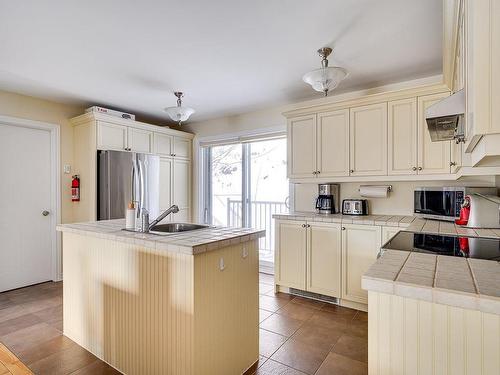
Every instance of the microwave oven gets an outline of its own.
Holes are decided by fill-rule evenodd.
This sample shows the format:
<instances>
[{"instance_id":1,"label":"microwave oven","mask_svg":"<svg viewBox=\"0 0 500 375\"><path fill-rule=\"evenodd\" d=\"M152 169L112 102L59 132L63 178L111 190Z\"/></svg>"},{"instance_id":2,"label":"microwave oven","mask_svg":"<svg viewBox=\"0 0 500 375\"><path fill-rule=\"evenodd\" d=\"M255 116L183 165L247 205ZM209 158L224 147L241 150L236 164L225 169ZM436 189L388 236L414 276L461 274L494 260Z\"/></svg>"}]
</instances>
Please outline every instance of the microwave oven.
<instances>
[{"instance_id":1,"label":"microwave oven","mask_svg":"<svg viewBox=\"0 0 500 375\"><path fill-rule=\"evenodd\" d=\"M480 187L481 188L471 187L422 187L414 189L414 212L416 216L432 219L453 221L460 216L460 210L465 196L474 193L478 193L488 195L496 195L496 188Z\"/></svg>"}]
</instances>

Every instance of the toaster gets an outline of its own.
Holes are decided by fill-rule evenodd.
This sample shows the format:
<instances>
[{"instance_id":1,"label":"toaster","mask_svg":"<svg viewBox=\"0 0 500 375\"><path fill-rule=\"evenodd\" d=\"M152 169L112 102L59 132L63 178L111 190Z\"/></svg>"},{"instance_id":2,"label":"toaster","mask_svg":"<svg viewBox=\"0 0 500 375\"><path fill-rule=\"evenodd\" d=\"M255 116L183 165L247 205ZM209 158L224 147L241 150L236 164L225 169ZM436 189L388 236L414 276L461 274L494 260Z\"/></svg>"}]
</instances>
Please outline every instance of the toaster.
<instances>
[{"instance_id":1,"label":"toaster","mask_svg":"<svg viewBox=\"0 0 500 375\"><path fill-rule=\"evenodd\" d=\"M367 215L368 213L368 209L367 200L365 199L344 199L342 202L342 214L347 215Z\"/></svg>"}]
</instances>

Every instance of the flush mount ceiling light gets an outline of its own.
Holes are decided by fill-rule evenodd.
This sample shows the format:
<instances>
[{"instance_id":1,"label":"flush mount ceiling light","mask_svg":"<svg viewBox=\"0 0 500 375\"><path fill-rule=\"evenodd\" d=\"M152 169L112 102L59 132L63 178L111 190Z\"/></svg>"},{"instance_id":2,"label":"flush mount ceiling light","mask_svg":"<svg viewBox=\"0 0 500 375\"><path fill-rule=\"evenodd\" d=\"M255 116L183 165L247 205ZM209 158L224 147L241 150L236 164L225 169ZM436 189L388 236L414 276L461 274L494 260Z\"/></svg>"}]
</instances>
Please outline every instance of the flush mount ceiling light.
<instances>
[{"instance_id":1,"label":"flush mount ceiling light","mask_svg":"<svg viewBox=\"0 0 500 375\"><path fill-rule=\"evenodd\" d=\"M327 57L332 53L332 49L328 47L325 47L318 50L318 55L322 58L321 63L321 68L306 73L303 77L303 81L311 85L314 90L321 92L323 92L326 97L329 91L331 91L337 87L340 82L348 76L348 72L344 69L340 67L329 67Z\"/></svg>"},{"instance_id":2,"label":"flush mount ceiling light","mask_svg":"<svg viewBox=\"0 0 500 375\"><path fill-rule=\"evenodd\" d=\"M174 94L177 98L177 106L172 107L168 107L163 110L169 115L172 120L178 122L181 126L181 123L188 120L188 118L196 111L192 108L188 107L182 107L182 102L183 92L174 92Z\"/></svg>"}]
</instances>

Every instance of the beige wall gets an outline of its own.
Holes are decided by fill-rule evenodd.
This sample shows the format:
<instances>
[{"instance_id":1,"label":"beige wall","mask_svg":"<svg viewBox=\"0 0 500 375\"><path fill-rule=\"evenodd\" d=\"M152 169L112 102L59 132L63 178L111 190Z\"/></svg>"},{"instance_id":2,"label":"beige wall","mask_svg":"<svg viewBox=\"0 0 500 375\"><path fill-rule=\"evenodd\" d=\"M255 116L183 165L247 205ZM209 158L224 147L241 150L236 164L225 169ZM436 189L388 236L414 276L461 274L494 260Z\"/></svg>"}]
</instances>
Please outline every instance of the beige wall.
<instances>
[{"instance_id":1,"label":"beige wall","mask_svg":"<svg viewBox=\"0 0 500 375\"><path fill-rule=\"evenodd\" d=\"M369 213L374 214L401 215L413 215L413 191L415 187L438 186L496 186L495 176L472 177L463 178L458 181L409 181L405 182L347 183L340 184L340 196L341 200L347 198L360 198L358 190L360 185L392 185L393 189L387 198L367 198L369 201ZM314 203L317 196L317 184L294 184L293 188L294 194L294 207L296 211L313 211Z\"/></svg>"},{"instance_id":2,"label":"beige wall","mask_svg":"<svg viewBox=\"0 0 500 375\"><path fill-rule=\"evenodd\" d=\"M0 115L22 118L56 124L60 126L60 136L61 142L60 146L61 174L61 206L62 210L61 215L61 221L64 223L72 221L72 209L70 185L71 181L71 174L63 174L62 169L65 164L72 164L73 156L73 134L72 127L68 124L68 119L77 115L83 113L83 107L62 104L36 98L3 91L0 91Z\"/></svg>"}]
</instances>

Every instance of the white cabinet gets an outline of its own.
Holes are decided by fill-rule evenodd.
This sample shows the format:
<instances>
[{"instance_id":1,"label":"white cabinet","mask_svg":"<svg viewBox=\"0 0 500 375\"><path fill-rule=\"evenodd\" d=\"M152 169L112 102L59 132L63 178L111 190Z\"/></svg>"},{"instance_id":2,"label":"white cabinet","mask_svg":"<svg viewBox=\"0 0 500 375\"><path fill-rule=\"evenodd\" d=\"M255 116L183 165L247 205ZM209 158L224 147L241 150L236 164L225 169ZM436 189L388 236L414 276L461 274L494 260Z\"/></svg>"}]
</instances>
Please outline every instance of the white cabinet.
<instances>
[{"instance_id":1,"label":"white cabinet","mask_svg":"<svg viewBox=\"0 0 500 375\"><path fill-rule=\"evenodd\" d=\"M143 153L152 153L153 136L153 132L146 130L137 128L127 127L127 137L128 151Z\"/></svg>"},{"instance_id":2,"label":"white cabinet","mask_svg":"<svg viewBox=\"0 0 500 375\"><path fill-rule=\"evenodd\" d=\"M417 174L417 98L411 98L388 102L388 175L400 175Z\"/></svg>"},{"instance_id":3,"label":"white cabinet","mask_svg":"<svg viewBox=\"0 0 500 375\"><path fill-rule=\"evenodd\" d=\"M283 286L305 290L306 286L306 227L304 222L292 221L277 221L276 224L275 269L275 273L276 283Z\"/></svg>"},{"instance_id":4,"label":"white cabinet","mask_svg":"<svg viewBox=\"0 0 500 375\"><path fill-rule=\"evenodd\" d=\"M451 141L433 142L432 143L425 118L427 108L450 95L448 92L418 97L418 174L430 175L431 174L445 174L450 173Z\"/></svg>"},{"instance_id":5,"label":"white cabinet","mask_svg":"<svg viewBox=\"0 0 500 375\"><path fill-rule=\"evenodd\" d=\"M191 152L192 144L191 140L184 138L177 137L173 137L173 154L172 156L179 158L191 159Z\"/></svg>"},{"instance_id":6,"label":"white cabinet","mask_svg":"<svg viewBox=\"0 0 500 375\"><path fill-rule=\"evenodd\" d=\"M127 126L101 121L97 121L97 149L113 150L117 150L122 151L128 149L127 140Z\"/></svg>"},{"instance_id":7,"label":"white cabinet","mask_svg":"<svg viewBox=\"0 0 500 375\"><path fill-rule=\"evenodd\" d=\"M317 164L317 173L318 177L349 176L349 109L343 109L336 111L323 113L319 113L317 119L317 140L316 144Z\"/></svg>"},{"instance_id":8,"label":"white cabinet","mask_svg":"<svg viewBox=\"0 0 500 375\"><path fill-rule=\"evenodd\" d=\"M359 303L367 304L367 292L361 288L361 280L363 275L375 261L381 245L381 227L377 226L348 224L342 226L342 298L351 301Z\"/></svg>"},{"instance_id":9,"label":"white cabinet","mask_svg":"<svg viewBox=\"0 0 500 375\"><path fill-rule=\"evenodd\" d=\"M287 127L288 155L288 174L290 178L300 178L315 177L317 169L316 166L316 115L308 115L289 119Z\"/></svg>"},{"instance_id":10,"label":"white cabinet","mask_svg":"<svg viewBox=\"0 0 500 375\"><path fill-rule=\"evenodd\" d=\"M173 156L173 136L165 134L158 133L154 133L154 152L159 155L162 156Z\"/></svg>"},{"instance_id":11,"label":"white cabinet","mask_svg":"<svg viewBox=\"0 0 500 375\"><path fill-rule=\"evenodd\" d=\"M306 290L317 293L334 297L340 297L341 293L341 229L340 224L309 223L307 229L307 252Z\"/></svg>"},{"instance_id":12,"label":"white cabinet","mask_svg":"<svg viewBox=\"0 0 500 375\"><path fill-rule=\"evenodd\" d=\"M387 227L382 227L382 239L381 244L382 246L388 241L401 230L397 227L393 227L385 226Z\"/></svg>"},{"instance_id":13,"label":"white cabinet","mask_svg":"<svg viewBox=\"0 0 500 375\"><path fill-rule=\"evenodd\" d=\"M380 103L371 105L356 107L350 109L350 175L355 176L364 176L387 175L387 103Z\"/></svg>"},{"instance_id":14,"label":"white cabinet","mask_svg":"<svg viewBox=\"0 0 500 375\"><path fill-rule=\"evenodd\" d=\"M164 221L190 221L191 197L191 189L190 185L191 175L190 161L168 157L161 157L160 160L160 211L164 211L174 204L179 207L179 213L168 216Z\"/></svg>"},{"instance_id":15,"label":"white cabinet","mask_svg":"<svg viewBox=\"0 0 500 375\"><path fill-rule=\"evenodd\" d=\"M153 132L148 130L102 121L97 121L97 148L107 150L130 151L145 153L151 153L152 151Z\"/></svg>"}]
</instances>

